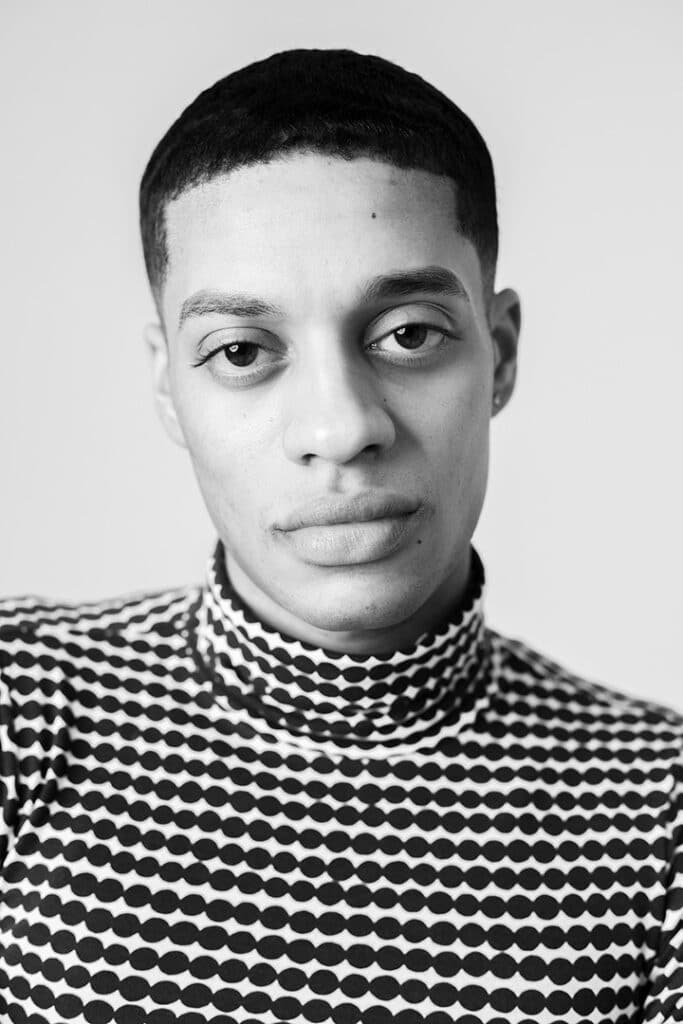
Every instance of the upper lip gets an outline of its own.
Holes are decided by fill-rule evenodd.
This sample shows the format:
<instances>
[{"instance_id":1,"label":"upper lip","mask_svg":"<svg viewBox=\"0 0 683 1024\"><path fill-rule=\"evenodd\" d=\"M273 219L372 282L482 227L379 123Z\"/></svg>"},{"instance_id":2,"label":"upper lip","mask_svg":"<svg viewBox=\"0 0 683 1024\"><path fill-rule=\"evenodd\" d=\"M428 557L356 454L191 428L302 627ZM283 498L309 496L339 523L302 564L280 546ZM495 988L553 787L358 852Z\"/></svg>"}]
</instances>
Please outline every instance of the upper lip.
<instances>
[{"instance_id":1,"label":"upper lip","mask_svg":"<svg viewBox=\"0 0 683 1024\"><path fill-rule=\"evenodd\" d=\"M420 502L404 496L387 492L360 492L355 494L322 496L311 500L301 505L279 519L275 528L282 531L289 531L312 526L319 526L366 521L382 518L401 516L413 513L420 507Z\"/></svg>"}]
</instances>

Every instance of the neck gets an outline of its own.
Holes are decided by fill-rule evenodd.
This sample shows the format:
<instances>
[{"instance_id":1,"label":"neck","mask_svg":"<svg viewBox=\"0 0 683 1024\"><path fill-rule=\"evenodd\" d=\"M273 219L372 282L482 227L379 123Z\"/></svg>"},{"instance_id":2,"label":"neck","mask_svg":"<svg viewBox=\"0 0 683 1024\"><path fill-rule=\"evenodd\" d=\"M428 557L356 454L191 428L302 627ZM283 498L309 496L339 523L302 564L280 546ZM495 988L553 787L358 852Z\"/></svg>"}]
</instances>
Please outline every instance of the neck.
<instances>
[{"instance_id":1,"label":"neck","mask_svg":"<svg viewBox=\"0 0 683 1024\"><path fill-rule=\"evenodd\" d=\"M219 541L209 562L206 582L187 622L187 636L197 661L198 678L211 683L210 693L227 714L225 729L237 730L242 737L283 743L289 748L309 749L332 756L363 757L370 753L377 759L410 757L418 744L439 744L451 731L474 719L486 698L489 663L489 637L483 617L484 569L474 549L470 551L471 573L461 600L452 605L438 623L436 614L423 620L427 628L407 647L395 647L422 628L421 616L412 616L410 634L403 630L382 631L395 637L390 655L354 653L332 651L291 635L291 624L281 631L267 623L237 591L229 575L224 546ZM326 631L305 630L306 637L331 643Z\"/></svg>"},{"instance_id":2,"label":"neck","mask_svg":"<svg viewBox=\"0 0 683 1024\"><path fill-rule=\"evenodd\" d=\"M252 580L227 550L225 560L227 572L236 593L262 622L281 633L322 649L348 654L385 656L411 646L420 636L435 629L463 599L467 589L471 571L471 552L469 547L465 555L431 595L416 611L397 623L385 627L342 630L329 630L315 626L277 602Z\"/></svg>"}]
</instances>

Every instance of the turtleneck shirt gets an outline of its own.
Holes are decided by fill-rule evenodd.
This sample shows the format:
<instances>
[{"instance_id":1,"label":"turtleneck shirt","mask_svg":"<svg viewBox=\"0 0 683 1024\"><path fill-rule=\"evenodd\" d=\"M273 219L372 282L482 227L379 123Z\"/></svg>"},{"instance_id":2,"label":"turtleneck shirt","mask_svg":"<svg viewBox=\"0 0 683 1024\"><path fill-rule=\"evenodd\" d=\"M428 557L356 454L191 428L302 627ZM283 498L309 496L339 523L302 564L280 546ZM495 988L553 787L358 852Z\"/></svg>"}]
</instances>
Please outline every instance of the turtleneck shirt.
<instances>
[{"instance_id":1,"label":"turtleneck shirt","mask_svg":"<svg viewBox=\"0 0 683 1024\"><path fill-rule=\"evenodd\" d=\"M232 587L219 542L202 585L78 605L25 597L0 602L0 767L3 813L0 828L0 1019L15 1024L268 1024L316 1022L339 1024L627 1024L683 1020L683 716L666 707L579 678L520 642L502 637L484 622L484 571L475 551L468 591L442 622L411 645L384 656L338 654L284 635L257 618Z\"/></svg>"}]
</instances>

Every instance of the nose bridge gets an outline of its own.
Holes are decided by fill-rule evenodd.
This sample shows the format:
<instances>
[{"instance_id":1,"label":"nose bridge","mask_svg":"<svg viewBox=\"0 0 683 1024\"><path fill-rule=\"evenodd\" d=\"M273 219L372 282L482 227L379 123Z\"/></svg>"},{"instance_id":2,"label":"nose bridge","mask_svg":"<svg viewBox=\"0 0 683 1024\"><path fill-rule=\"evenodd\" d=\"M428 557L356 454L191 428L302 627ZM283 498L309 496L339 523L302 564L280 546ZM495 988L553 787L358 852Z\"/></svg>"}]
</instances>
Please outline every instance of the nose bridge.
<instances>
[{"instance_id":1,"label":"nose bridge","mask_svg":"<svg viewBox=\"0 0 683 1024\"><path fill-rule=\"evenodd\" d=\"M321 409L324 413L335 403L339 409L348 403L353 407L366 405L373 389L369 380L365 379L368 375L363 373L360 365L361 357L350 345L341 343L334 333L329 332L326 338L320 333L316 343L309 346L300 361L300 367L303 387L308 395L319 395Z\"/></svg>"},{"instance_id":2,"label":"nose bridge","mask_svg":"<svg viewBox=\"0 0 683 1024\"><path fill-rule=\"evenodd\" d=\"M300 354L292 371L292 388L285 438L285 448L289 457L298 460L312 456L339 463L349 461L367 449L377 450L391 445L394 439L394 426L389 414L385 409L376 379L361 353L342 336L339 329L330 328L324 331L319 329L301 341Z\"/></svg>"}]
</instances>

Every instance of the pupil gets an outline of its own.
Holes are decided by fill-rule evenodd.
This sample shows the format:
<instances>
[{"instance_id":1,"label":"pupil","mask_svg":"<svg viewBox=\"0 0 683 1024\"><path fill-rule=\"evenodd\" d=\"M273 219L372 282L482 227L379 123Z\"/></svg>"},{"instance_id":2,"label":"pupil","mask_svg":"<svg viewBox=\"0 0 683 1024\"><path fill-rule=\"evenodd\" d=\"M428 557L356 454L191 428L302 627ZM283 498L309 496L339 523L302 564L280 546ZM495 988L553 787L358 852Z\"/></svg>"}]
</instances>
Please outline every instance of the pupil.
<instances>
[{"instance_id":1,"label":"pupil","mask_svg":"<svg viewBox=\"0 0 683 1024\"><path fill-rule=\"evenodd\" d=\"M224 351L227 359L235 366L249 366L255 359L257 354L258 348L254 343L248 342L238 342L233 344L226 346Z\"/></svg>"},{"instance_id":2,"label":"pupil","mask_svg":"<svg viewBox=\"0 0 683 1024\"><path fill-rule=\"evenodd\" d=\"M407 325L396 330L394 333L401 346L408 349L413 349L419 347L426 339L429 329L427 326L417 325Z\"/></svg>"}]
</instances>

